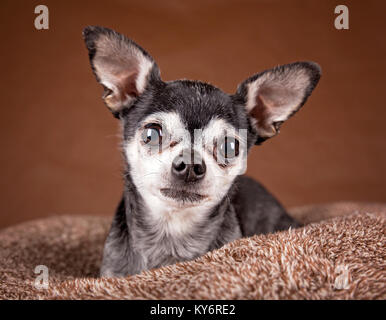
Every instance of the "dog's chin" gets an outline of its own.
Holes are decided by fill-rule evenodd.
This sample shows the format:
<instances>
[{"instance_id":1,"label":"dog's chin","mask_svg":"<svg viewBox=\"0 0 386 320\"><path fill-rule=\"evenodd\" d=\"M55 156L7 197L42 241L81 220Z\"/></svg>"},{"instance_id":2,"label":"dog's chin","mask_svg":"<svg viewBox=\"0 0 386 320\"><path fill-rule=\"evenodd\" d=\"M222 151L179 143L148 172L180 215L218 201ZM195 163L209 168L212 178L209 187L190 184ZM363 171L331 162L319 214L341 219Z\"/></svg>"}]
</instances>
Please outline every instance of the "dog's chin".
<instances>
[{"instance_id":1,"label":"dog's chin","mask_svg":"<svg viewBox=\"0 0 386 320\"><path fill-rule=\"evenodd\" d=\"M162 196L171 200L173 200L178 203L184 204L187 203L194 204L198 204L203 201L207 198L207 196L197 193L181 189L175 188L162 188L161 187L160 192Z\"/></svg>"}]
</instances>

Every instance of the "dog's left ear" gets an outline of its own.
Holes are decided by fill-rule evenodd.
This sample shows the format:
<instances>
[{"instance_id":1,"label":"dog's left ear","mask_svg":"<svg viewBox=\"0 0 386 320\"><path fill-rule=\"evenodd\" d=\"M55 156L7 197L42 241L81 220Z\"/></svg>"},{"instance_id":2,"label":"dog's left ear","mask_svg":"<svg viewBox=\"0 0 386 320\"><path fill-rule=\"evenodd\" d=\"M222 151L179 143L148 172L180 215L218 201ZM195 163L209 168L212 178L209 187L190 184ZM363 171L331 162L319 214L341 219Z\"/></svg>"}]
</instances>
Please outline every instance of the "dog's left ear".
<instances>
[{"instance_id":1,"label":"dog's left ear","mask_svg":"<svg viewBox=\"0 0 386 320\"><path fill-rule=\"evenodd\" d=\"M250 118L251 125L258 135L256 144L259 144L268 139L276 135L279 131L280 125L295 113L306 101L308 97L319 81L321 73L321 69L316 63L310 62L298 62L281 66L272 69L264 71L249 78L239 85L237 92L235 96L243 105Z\"/></svg>"},{"instance_id":2,"label":"dog's left ear","mask_svg":"<svg viewBox=\"0 0 386 320\"><path fill-rule=\"evenodd\" d=\"M148 85L153 81L160 81L160 73L158 67L151 56L142 48L133 41L118 33L110 29L97 26L90 26L83 29L83 34L86 45L89 52L90 63L98 82L104 87L104 91L103 98L106 104L116 117L123 108L130 108L135 100L143 93Z\"/></svg>"}]
</instances>

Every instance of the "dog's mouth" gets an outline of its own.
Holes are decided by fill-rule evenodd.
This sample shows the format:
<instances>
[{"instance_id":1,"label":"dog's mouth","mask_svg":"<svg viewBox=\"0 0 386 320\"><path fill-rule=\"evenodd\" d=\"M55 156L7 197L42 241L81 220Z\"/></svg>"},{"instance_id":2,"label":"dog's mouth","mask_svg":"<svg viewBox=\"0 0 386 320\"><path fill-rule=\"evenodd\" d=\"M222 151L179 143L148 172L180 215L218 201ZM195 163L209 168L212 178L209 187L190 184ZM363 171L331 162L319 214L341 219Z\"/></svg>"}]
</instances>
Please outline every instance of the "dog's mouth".
<instances>
[{"instance_id":1,"label":"dog's mouth","mask_svg":"<svg viewBox=\"0 0 386 320\"><path fill-rule=\"evenodd\" d=\"M206 198L206 197L207 196L192 192L189 192L185 190L168 188L163 188L159 190L163 196L174 199L174 200L184 202L190 202L192 203L201 201Z\"/></svg>"}]
</instances>

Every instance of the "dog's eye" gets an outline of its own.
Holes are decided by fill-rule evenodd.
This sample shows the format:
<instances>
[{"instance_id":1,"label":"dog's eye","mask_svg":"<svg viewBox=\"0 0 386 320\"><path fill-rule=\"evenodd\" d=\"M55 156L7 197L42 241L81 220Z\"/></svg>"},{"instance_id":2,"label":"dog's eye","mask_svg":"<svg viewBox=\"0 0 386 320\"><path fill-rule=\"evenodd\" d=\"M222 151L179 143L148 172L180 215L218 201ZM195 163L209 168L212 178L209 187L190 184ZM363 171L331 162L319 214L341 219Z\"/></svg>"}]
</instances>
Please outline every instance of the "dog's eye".
<instances>
[{"instance_id":1,"label":"dog's eye","mask_svg":"<svg viewBox=\"0 0 386 320\"><path fill-rule=\"evenodd\" d=\"M221 144L219 149L221 153L222 156L226 159L231 159L237 157L239 153L239 141L236 139L232 137L225 137L224 141Z\"/></svg>"},{"instance_id":2,"label":"dog's eye","mask_svg":"<svg viewBox=\"0 0 386 320\"><path fill-rule=\"evenodd\" d=\"M144 143L149 145L152 146L159 146L162 142L162 129L160 125L158 124L152 123L146 125L142 134L142 139Z\"/></svg>"}]
</instances>

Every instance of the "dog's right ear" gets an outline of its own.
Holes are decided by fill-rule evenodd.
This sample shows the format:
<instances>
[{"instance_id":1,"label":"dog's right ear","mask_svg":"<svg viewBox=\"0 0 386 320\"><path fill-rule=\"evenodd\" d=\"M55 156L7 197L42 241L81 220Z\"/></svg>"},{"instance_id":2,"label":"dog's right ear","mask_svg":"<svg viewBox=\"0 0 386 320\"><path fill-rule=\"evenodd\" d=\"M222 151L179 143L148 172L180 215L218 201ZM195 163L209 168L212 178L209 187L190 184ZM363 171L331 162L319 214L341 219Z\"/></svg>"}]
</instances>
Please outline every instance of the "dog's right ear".
<instances>
[{"instance_id":1,"label":"dog's right ear","mask_svg":"<svg viewBox=\"0 0 386 320\"><path fill-rule=\"evenodd\" d=\"M313 62L297 62L280 66L254 75L239 85L235 98L241 99L243 106L249 117L253 129L258 135L255 144L259 144L279 133L280 126L302 107L319 81L321 74L321 70L319 65Z\"/></svg>"},{"instance_id":2,"label":"dog's right ear","mask_svg":"<svg viewBox=\"0 0 386 320\"><path fill-rule=\"evenodd\" d=\"M143 93L151 81L160 81L160 73L158 67L150 55L133 41L118 33L110 29L96 26L88 26L83 31L83 35L89 54L91 66L98 81L104 88L103 98L106 104L116 117L125 108L130 108L137 97Z\"/></svg>"}]
</instances>

